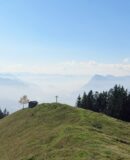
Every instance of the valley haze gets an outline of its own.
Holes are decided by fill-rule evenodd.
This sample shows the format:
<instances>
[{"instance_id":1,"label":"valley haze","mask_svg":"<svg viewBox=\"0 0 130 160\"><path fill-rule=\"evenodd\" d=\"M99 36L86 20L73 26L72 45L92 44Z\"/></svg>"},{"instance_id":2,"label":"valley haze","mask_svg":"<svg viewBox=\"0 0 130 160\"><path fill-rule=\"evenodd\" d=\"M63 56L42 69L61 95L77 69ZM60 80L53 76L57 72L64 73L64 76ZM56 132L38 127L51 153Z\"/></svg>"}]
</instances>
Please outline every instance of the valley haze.
<instances>
[{"instance_id":1,"label":"valley haze","mask_svg":"<svg viewBox=\"0 0 130 160\"><path fill-rule=\"evenodd\" d=\"M97 91L106 91L113 87L115 84L122 85L129 90L130 90L130 86L129 84L130 80L130 76L115 76L109 75L105 76L101 75L88 76L82 75L58 75L48 74L18 73L14 73L10 74L6 73L1 73L0 76L0 90L3 90L0 94L0 105L2 109L6 108L11 112L21 109L22 106L19 104L19 100L23 95L27 95L30 100L36 100L40 103L45 102L55 102L55 96L58 95L59 97L59 102L63 103L67 103L75 107L75 103L78 95L80 94L82 95L84 91L89 92L90 90Z\"/></svg>"}]
</instances>

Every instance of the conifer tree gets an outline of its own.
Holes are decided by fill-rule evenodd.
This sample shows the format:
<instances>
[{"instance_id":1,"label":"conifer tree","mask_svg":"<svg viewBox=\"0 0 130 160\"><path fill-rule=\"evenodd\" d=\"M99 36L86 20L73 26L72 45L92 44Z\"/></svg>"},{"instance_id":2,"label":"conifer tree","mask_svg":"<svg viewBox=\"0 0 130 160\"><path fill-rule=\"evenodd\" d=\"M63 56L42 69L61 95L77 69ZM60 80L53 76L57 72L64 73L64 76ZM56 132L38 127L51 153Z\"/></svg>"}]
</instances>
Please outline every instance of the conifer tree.
<instances>
[{"instance_id":1,"label":"conifer tree","mask_svg":"<svg viewBox=\"0 0 130 160\"><path fill-rule=\"evenodd\" d=\"M82 107L82 105L81 96L79 95L77 99L76 106L80 108Z\"/></svg>"},{"instance_id":2,"label":"conifer tree","mask_svg":"<svg viewBox=\"0 0 130 160\"><path fill-rule=\"evenodd\" d=\"M82 100L81 105L82 103L82 108L87 109L87 95L85 91L82 98Z\"/></svg>"}]
</instances>

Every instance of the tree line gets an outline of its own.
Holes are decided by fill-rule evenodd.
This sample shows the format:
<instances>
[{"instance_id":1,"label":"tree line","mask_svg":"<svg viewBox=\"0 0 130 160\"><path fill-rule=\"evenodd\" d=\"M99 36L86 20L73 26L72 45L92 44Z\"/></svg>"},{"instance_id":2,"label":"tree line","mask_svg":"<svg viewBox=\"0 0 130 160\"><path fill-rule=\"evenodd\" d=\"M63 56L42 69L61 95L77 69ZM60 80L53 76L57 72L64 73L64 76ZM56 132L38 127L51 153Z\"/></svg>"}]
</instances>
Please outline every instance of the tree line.
<instances>
[{"instance_id":1,"label":"tree line","mask_svg":"<svg viewBox=\"0 0 130 160\"><path fill-rule=\"evenodd\" d=\"M9 112L5 109L2 111L0 108L0 119L1 119L9 115Z\"/></svg>"},{"instance_id":2,"label":"tree line","mask_svg":"<svg viewBox=\"0 0 130 160\"><path fill-rule=\"evenodd\" d=\"M82 97L79 95L77 99L76 106L80 108L87 109L97 112L100 112L115 118L130 122L130 94L127 89L126 90L123 86L117 85L116 85L108 91L98 92L93 92L92 90L88 92L88 94L87 95L85 91Z\"/></svg>"}]
</instances>

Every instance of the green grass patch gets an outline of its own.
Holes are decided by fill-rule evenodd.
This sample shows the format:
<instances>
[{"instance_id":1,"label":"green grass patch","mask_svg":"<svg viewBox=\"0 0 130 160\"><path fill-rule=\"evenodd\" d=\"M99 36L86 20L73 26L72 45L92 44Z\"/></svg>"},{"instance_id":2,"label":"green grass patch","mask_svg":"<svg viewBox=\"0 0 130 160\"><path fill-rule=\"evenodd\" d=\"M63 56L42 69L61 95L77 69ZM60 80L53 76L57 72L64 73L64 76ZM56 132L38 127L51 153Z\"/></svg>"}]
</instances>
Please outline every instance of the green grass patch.
<instances>
[{"instance_id":1,"label":"green grass patch","mask_svg":"<svg viewBox=\"0 0 130 160\"><path fill-rule=\"evenodd\" d=\"M25 109L17 112L1 120L0 121L0 160L130 160L130 123L123 122L99 113L95 113L91 111L75 108L67 105L59 104L42 104L35 108L31 109Z\"/></svg>"}]
</instances>

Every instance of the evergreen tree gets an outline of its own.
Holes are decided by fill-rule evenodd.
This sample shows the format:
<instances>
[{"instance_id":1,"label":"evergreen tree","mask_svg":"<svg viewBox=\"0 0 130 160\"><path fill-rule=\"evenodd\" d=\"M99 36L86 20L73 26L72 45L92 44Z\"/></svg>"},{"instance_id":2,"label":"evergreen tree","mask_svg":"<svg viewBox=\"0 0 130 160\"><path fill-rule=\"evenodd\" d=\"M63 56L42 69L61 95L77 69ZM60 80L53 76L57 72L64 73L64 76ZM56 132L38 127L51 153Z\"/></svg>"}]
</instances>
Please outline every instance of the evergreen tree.
<instances>
[{"instance_id":1,"label":"evergreen tree","mask_svg":"<svg viewBox=\"0 0 130 160\"><path fill-rule=\"evenodd\" d=\"M107 114L111 116L116 118L120 118L121 117L121 113L123 109L124 104L125 105L127 98L127 89L126 91L123 87L115 85L115 87L108 92L108 101Z\"/></svg>"},{"instance_id":2,"label":"evergreen tree","mask_svg":"<svg viewBox=\"0 0 130 160\"><path fill-rule=\"evenodd\" d=\"M95 110L94 107L94 97L92 89L88 94L87 97L86 105L88 109L95 111L93 110Z\"/></svg>"},{"instance_id":3,"label":"evergreen tree","mask_svg":"<svg viewBox=\"0 0 130 160\"><path fill-rule=\"evenodd\" d=\"M102 112L105 113L107 106L108 100L108 96L107 92L102 92L104 93L99 93L98 97L97 97L95 106L96 106L98 112Z\"/></svg>"},{"instance_id":4,"label":"evergreen tree","mask_svg":"<svg viewBox=\"0 0 130 160\"><path fill-rule=\"evenodd\" d=\"M85 91L82 98L82 100L81 105L82 103L82 108L87 109L87 95Z\"/></svg>"},{"instance_id":5,"label":"evergreen tree","mask_svg":"<svg viewBox=\"0 0 130 160\"><path fill-rule=\"evenodd\" d=\"M99 112L99 108L98 104L100 93L96 91L94 95L93 93L93 111L98 112Z\"/></svg>"},{"instance_id":6,"label":"evergreen tree","mask_svg":"<svg viewBox=\"0 0 130 160\"><path fill-rule=\"evenodd\" d=\"M130 123L130 92L127 96L127 100L125 104L122 109L121 115L121 119L125 121L129 121Z\"/></svg>"},{"instance_id":7,"label":"evergreen tree","mask_svg":"<svg viewBox=\"0 0 130 160\"><path fill-rule=\"evenodd\" d=\"M0 119L1 119L9 115L9 113L5 108L3 112L0 108Z\"/></svg>"},{"instance_id":8,"label":"evergreen tree","mask_svg":"<svg viewBox=\"0 0 130 160\"><path fill-rule=\"evenodd\" d=\"M1 109L0 110L0 118L1 120L4 116L4 115Z\"/></svg>"},{"instance_id":9,"label":"evergreen tree","mask_svg":"<svg viewBox=\"0 0 130 160\"><path fill-rule=\"evenodd\" d=\"M80 108L82 108L82 102L80 94L77 99L76 106Z\"/></svg>"}]
</instances>

